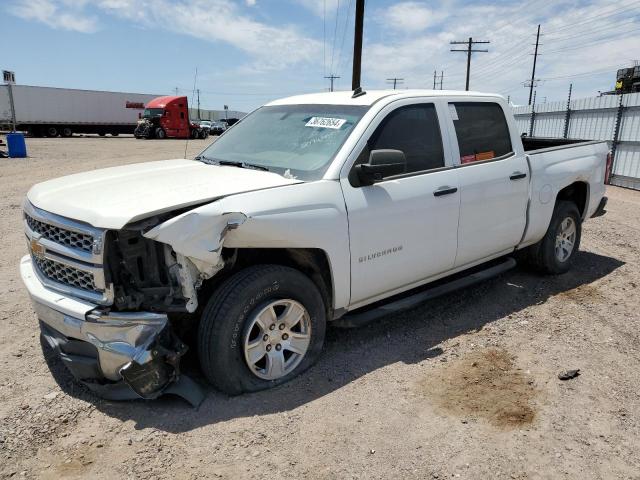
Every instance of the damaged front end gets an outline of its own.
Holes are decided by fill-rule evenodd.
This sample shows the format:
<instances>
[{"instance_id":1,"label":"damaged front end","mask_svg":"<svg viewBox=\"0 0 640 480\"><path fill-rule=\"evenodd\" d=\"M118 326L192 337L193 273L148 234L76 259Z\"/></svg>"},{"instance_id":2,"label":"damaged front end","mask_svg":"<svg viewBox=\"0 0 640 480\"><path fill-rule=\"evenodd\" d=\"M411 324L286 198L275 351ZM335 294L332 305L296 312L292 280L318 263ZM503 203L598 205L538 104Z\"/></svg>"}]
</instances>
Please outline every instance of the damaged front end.
<instances>
[{"instance_id":1,"label":"damaged front end","mask_svg":"<svg viewBox=\"0 0 640 480\"><path fill-rule=\"evenodd\" d=\"M196 406L205 398L198 385L180 372L179 363L188 348L179 337L196 328L198 319L191 315L198 308L198 292L204 282L234 261L233 252L222 248L226 234L243 223L247 217L241 213L222 213L218 206L159 215L126 225L118 230L99 229L36 209L27 202L25 209L25 230L30 251L21 261L21 276L28 289L40 322L42 337L56 352L73 375L101 397L117 400L137 398L153 399L164 393L175 393Z\"/></svg>"},{"instance_id":2,"label":"damaged front end","mask_svg":"<svg viewBox=\"0 0 640 480\"><path fill-rule=\"evenodd\" d=\"M114 400L141 399L154 399L165 393L172 393L181 396L194 406L198 406L204 398L201 388L178 369L180 360L188 348L174 333L165 314L139 312L105 313L98 309L87 312L82 319L78 313L62 312L40 302L34 296L34 306L40 320L41 336L56 353L71 373L91 390L103 398Z\"/></svg>"}]
</instances>

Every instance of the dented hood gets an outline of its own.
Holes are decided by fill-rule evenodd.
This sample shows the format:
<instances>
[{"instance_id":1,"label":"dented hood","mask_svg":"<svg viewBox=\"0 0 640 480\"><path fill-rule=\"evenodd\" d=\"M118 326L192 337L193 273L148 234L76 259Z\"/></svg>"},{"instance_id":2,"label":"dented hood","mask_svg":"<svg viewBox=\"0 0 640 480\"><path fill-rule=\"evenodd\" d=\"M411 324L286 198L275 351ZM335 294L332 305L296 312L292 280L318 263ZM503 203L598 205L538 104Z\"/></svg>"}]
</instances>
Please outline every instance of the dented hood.
<instances>
[{"instance_id":1,"label":"dented hood","mask_svg":"<svg viewBox=\"0 0 640 480\"><path fill-rule=\"evenodd\" d=\"M290 184L299 182L270 172L227 166L215 166L192 160L164 160L96 170L55 179L38 184L31 188L27 196L29 201L38 208L69 218L85 222L99 228L118 229L129 223L155 214L169 211L238 193Z\"/></svg>"}]
</instances>

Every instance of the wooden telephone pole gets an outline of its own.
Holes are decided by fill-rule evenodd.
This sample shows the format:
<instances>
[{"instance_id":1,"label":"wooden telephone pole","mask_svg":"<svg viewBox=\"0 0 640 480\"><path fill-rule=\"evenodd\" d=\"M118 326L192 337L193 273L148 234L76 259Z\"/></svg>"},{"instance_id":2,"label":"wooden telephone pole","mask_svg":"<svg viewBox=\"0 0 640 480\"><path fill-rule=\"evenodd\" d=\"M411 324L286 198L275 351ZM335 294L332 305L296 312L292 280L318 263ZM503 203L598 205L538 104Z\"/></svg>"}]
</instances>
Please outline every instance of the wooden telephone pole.
<instances>
[{"instance_id":1,"label":"wooden telephone pole","mask_svg":"<svg viewBox=\"0 0 640 480\"><path fill-rule=\"evenodd\" d=\"M453 41L449 44L456 45L467 45L467 49L451 49L452 52L467 52L467 62L466 81L466 85L465 90L468 91L470 83L470 75L471 57L472 53L479 52L488 52L488 49L480 49L474 50L472 45L479 44L489 44L491 41L474 41L471 36L467 41Z\"/></svg>"}]
</instances>

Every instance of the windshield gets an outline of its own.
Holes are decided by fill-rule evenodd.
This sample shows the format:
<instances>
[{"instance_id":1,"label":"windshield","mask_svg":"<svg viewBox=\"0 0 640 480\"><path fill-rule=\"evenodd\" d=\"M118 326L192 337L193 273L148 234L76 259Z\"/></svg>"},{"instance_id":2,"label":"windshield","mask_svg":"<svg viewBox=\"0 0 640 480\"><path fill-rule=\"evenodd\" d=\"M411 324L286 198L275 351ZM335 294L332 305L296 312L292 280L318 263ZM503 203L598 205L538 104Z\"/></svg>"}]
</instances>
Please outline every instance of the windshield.
<instances>
[{"instance_id":1,"label":"windshield","mask_svg":"<svg viewBox=\"0 0 640 480\"><path fill-rule=\"evenodd\" d=\"M367 110L367 106L323 105L284 105L262 107L246 117L227 131L200 155L201 160L207 162L237 162L265 167L270 171L308 181L317 180L321 178L335 155L357 123Z\"/></svg>"},{"instance_id":2,"label":"windshield","mask_svg":"<svg viewBox=\"0 0 640 480\"><path fill-rule=\"evenodd\" d=\"M149 118L153 117L162 116L165 109L161 108L147 108L144 110L143 117L145 118Z\"/></svg>"}]
</instances>

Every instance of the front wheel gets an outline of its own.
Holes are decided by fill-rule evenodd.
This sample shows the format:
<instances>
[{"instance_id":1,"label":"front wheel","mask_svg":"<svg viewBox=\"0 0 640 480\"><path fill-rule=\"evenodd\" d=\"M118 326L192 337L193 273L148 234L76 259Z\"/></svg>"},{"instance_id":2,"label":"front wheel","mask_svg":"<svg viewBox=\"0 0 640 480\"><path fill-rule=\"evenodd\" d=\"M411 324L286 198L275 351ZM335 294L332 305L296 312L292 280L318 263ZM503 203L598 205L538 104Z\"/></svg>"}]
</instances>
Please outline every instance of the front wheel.
<instances>
[{"instance_id":1,"label":"front wheel","mask_svg":"<svg viewBox=\"0 0 640 480\"><path fill-rule=\"evenodd\" d=\"M158 127L155 132L155 135L157 139L162 139L166 138L166 134L163 128L162 127Z\"/></svg>"},{"instance_id":2,"label":"front wheel","mask_svg":"<svg viewBox=\"0 0 640 480\"><path fill-rule=\"evenodd\" d=\"M539 242L531 247L528 253L529 260L536 268L544 273L553 274L561 274L567 272L571 267L574 258L579 248L581 237L581 220L580 213L575 203L568 201L559 201L555 207L549 226L544 238Z\"/></svg>"},{"instance_id":3,"label":"front wheel","mask_svg":"<svg viewBox=\"0 0 640 480\"><path fill-rule=\"evenodd\" d=\"M219 390L232 395L266 389L283 383L298 375L312 365L318 357L323 345L326 325L326 314L324 301L316 285L306 276L297 270L287 267L275 265L259 265L242 270L226 280L214 294L205 309L201 319L198 334L198 353L202 370L209 381Z\"/></svg>"}]
</instances>

